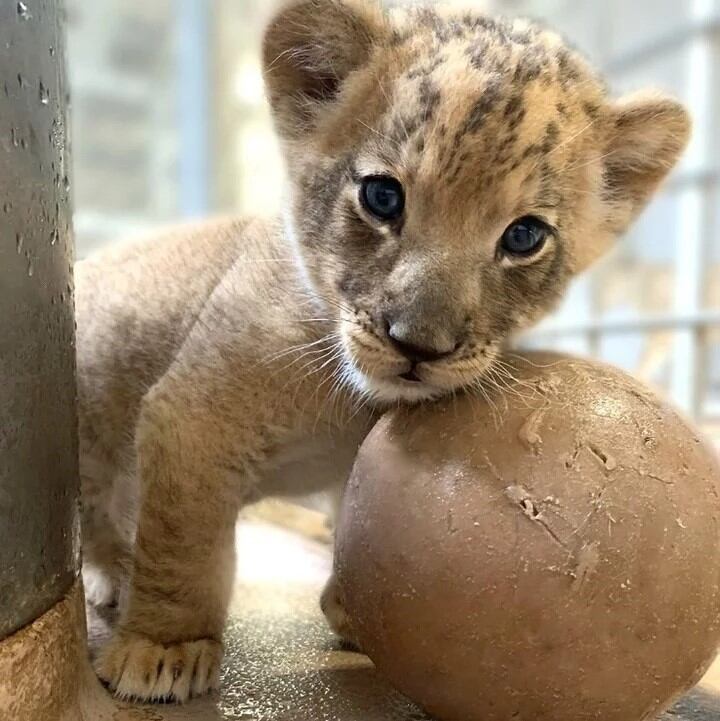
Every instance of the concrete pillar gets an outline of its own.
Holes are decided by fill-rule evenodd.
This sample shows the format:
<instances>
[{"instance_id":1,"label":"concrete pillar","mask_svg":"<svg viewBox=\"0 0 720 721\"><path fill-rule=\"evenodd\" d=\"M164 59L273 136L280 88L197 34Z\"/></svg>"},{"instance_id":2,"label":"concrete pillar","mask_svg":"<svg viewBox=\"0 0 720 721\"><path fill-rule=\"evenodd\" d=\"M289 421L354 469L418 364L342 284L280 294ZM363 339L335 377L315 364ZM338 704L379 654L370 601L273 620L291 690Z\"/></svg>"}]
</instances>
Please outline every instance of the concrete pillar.
<instances>
[{"instance_id":1,"label":"concrete pillar","mask_svg":"<svg viewBox=\"0 0 720 721\"><path fill-rule=\"evenodd\" d=\"M0 638L10 635L44 613L66 594L77 577L78 541L76 508L78 495L72 283L72 239L70 230L69 155L66 143L66 104L62 37L55 0L8 1L0 3Z\"/></svg>"},{"instance_id":2,"label":"concrete pillar","mask_svg":"<svg viewBox=\"0 0 720 721\"><path fill-rule=\"evenodd\" d=\"M86 659L82 588L78 579L79 540L77 515L78 483L72 283L72 247L64 69L61 19L56 0L6 0L0 3L0 721L90 721L80 710L79 699L95 682Z\"/></svg>"}]
</instances>

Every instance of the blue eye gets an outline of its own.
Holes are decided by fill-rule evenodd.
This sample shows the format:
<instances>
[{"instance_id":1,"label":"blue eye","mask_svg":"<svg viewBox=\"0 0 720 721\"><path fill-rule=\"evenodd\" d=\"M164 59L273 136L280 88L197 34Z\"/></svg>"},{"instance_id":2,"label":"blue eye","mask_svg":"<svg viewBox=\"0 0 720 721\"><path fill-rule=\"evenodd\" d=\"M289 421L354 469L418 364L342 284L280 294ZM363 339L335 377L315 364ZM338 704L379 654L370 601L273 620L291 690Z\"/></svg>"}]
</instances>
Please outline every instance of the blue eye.
<instances>
[{"instance_id":1,"label":"blue eye","mask_svg":"<svg viewBox=\"0 0 720 721\"><path fill-rule=\"evenodd\" d=\"M405 205L405 196L403 188L399 181L389 176L371 176L363 179L360 192L362 204L367 211L379 219L386 221L395 220L402 216Z\"/></svg>"},{"instance_id":2,"label":"blue eye","mask_svg":"<svg viewBox=\"0 0 720 721\"><path fill-rule=\"evenodd\" d=\"M543 246L550 231L547 225L536 217L526 216L516 221L507 228L502 237L501 248L506 254L514 256L529 256L539 251Z\"/></svg>"}]
</instances>

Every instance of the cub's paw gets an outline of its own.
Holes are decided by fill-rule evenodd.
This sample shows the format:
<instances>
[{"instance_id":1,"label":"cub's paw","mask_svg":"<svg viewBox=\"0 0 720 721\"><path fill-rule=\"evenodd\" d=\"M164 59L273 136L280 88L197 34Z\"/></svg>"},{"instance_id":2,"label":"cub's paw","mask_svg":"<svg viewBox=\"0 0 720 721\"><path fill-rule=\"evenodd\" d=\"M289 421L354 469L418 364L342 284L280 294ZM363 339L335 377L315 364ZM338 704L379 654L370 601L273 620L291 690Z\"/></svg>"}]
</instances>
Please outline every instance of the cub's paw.
<instances>
[{"instance_id":1,"label":"cub's paw","mask_svg":"<svg viewBox=\"0 0 720 721\"><path fill-rule=\"evenodd\" d=\"M321 609L330 627L341 640L345 648L356 650L358 647L352 636L350 625L350 621L342 601L337 583L332 577L324 589L320 601Z\"/></svg>"},{"instance_id":2,"label":"cub's paw","mask_svg":"<svg viewBox=\"0 0 720 721\"><path fill-rule=\"evenodd\" d=\"M141 635L121 632L114 636L100 652L94 665L97 674L120 699L145 702L175 702L182 703L193 697L200 696L218 688L220 666L222 658L222 644L209 639L165 645L157 643Z\"/></svg>"},{"instance_id":3,"label":"cub's paw","mask_svg":"<svg viewBox=\"0 0 720 721\"><path fill-rule=\"evenodd\" d=\"M82 575L86 601L91 605L97 608L112 608L117 606L120 593L119 584L112 579L109 574L105 573L100 569L85 563L82 569Z\"/></svg>"}]
</instances>

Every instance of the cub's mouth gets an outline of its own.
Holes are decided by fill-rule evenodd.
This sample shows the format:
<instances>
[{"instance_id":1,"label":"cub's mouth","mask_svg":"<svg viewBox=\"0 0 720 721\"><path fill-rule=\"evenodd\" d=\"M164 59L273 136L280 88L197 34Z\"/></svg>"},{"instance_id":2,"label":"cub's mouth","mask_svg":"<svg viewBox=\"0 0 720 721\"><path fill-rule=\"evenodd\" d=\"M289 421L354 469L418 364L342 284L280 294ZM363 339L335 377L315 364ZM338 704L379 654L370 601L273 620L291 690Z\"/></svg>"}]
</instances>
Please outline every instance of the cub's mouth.
<instances>
[{"instance_id":1,"label":"cub's mouth","mask_svg":"<svg viewBox=\"0 0 720 721\"><path fill-rule=\"evenodd\" d=\"M346 378L357 391L377 402L391 404L400 402L415 403L434 400L478 383L491 365L495 353L488 353L486 349L457 348L454 352L435 359L425 360L404 355L393 345L383 341L374 334L352 331L343 335L344 362Z\"/></svg>"},{"instance_id":2,"label":"cub's mouth","mask_svg":"<svg viewBox=\"0 0 720 721\"><path fill-rule=\"evenodd\" d=\"M387 375L371 374L366 371L361 370L357 362L352 359L348 360L350 381L354 387L362 393L381 403L391 403L404 402L415 403L437 399L449 393L451 389L442 388L423 380L417 372L413 370L394 375Z\"/></svg>"},{"instance_id":3,"label":"cub's mouth","mask_svg":"<svg viewBox=\"0 0 720 721\"><path fill-rule=\"evenodd\" d=\"M413 368L405 373L400 374L398 377L403 380L413 383L422 383L422 379L418 376L415 370L415 366Z\"/></svg>"}]
</instances>

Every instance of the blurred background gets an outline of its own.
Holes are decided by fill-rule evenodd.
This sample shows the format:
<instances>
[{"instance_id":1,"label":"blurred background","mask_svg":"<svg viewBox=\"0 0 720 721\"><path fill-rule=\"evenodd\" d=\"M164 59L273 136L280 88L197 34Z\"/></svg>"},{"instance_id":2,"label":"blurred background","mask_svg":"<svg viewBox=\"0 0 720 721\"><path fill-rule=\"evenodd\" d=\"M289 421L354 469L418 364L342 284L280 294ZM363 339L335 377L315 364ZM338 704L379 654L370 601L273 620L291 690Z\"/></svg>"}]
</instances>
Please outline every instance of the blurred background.
<instances>
[{"instance_id":1,"label":"blurred background","mask_svg":"<svg viewBox=\"0 0 720 721\"><path fill-rule=\"evenodd\" d=\"M74 163L74 199L78 258L123 236L180 218L223 212L272 214L278 207L283 171L264 100L259 63L260 28L275 3L265 0L67 0ZM488 11L542 18L567 35L603 70L617 92L651 85L669 90L689 105L696 122L695 140L683 163L656 201L612 256L574 286L563 308L528 339L528 343L598 357L621 366L662 390L720 441L720 0L475 0L475 5Z\"/></svg>"}]
</instances>

